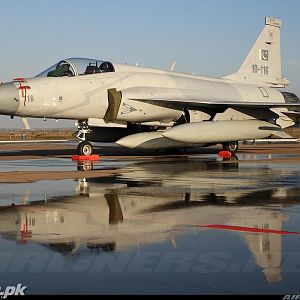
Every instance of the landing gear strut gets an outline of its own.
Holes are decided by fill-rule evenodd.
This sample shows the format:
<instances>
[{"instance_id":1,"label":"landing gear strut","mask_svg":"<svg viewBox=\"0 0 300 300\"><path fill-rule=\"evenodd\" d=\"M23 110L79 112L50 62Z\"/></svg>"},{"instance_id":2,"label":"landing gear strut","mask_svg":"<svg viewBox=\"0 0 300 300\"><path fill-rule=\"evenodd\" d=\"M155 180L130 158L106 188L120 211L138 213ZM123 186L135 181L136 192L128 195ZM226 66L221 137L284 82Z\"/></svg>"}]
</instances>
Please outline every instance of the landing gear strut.
<instances>
[{"instance_id":1,"label":"landing gear strut","mask_svg":"<svg viewBox=\"0 0 300 300\"><path fill-rule=\"evenodd\" d=\"M93 154L93 149L94 151L92 144L86 141L86 134L89 134L90 132L89 126L87 121L79 121L78 126L78 131L77 138L82 141L78 144L77 151L77 152L79 156L89 156Z\"/></svg>"},{"instance_id":2,"label":"landing gear strut","mask_svg":"<svg viewBox=\"0 0 300 300\"><path fill-rule=\"evenodd\" d=\"M238 152L239 148L239 143L237 142L226 142L228 143L223 143L223 150L231 152L232 154L236 154Z\"/></svg>"}]
</instances>

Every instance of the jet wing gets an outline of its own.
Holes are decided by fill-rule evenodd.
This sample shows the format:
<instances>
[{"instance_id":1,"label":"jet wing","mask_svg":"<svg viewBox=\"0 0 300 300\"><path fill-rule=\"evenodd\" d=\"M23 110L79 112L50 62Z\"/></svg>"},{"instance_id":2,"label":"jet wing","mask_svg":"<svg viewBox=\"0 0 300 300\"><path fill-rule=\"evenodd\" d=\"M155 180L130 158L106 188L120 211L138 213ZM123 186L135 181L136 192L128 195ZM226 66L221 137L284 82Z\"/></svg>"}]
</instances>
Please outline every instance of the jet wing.
<instances>
[{"instance_id":1,"label":"jet wing","mask_svg":"<svg viewBox=\"0 0 300 300\"><path fill-rule=\"evenodd\" d=\"M300 104L281 103L271 102L266 103L256 102L246 102L226 101L214 100L206 101L202 100L170 99L147 99L129 98L132 100L149 103L154 105L172 108L176 109L181 108L186 108L188 107L201 109L202 108L220 109L221 108L270 108L268 109L275 108L300 108Z\"/></svg>"},{"instance_id":2,"label":"jet wing","mask_svg":"<svg viewBox=\"0 0 300 300\"><path fill-rule=\"evenodd\" d=\"M176 109L183 109L187 108L194 109L202 109L204 108L218 110L223 110L229 108L259 108L263 109L280 108L300 108L300 103L290 103L266 102L249 102L226 99L204 99L200 91L185 90L177 89L164 89L144 87L137 88L131 88L123 90L122 94L124 98L136 101L143 102L159 106Z\"/></svg>"}]
</instances>

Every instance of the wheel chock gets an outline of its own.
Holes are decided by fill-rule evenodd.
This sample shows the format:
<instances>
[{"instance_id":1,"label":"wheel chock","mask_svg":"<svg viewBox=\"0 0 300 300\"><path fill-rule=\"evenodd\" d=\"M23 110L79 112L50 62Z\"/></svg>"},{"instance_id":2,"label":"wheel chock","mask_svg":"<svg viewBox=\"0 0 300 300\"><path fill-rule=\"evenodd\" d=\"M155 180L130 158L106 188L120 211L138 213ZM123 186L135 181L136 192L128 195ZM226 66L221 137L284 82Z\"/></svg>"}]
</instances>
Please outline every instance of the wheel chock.
<instances>
[{"instance_id":1,"label":"wheel chock","mask_svg":"<svg viewBox=\"0 0 300 300\"><path fill-rule=\"evenodd\" d=\"M72 156L72 161L98 161L100 160L100 156L98 155L94 155L86 156L74 155L76 156Z\"/></svg>"},{"instance_id":2,"label":"wheel chock","mask_svg":"<svg viewBox=\"0 0 300 300\"><path fill-rule=\"evenodd\" d=\"M220 151L218 154L218 156L224 159L231 159L233 155L232 154L230 151Z\"/></svg>"}]
</instances>

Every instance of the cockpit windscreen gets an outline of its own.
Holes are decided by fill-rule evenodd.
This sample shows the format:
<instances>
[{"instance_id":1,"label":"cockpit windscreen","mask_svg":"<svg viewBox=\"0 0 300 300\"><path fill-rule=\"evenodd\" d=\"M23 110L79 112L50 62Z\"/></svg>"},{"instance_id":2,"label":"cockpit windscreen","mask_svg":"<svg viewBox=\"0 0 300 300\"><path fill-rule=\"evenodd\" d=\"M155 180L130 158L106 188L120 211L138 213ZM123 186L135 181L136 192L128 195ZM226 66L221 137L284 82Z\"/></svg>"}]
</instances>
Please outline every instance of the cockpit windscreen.
<instances>
[{"instance_id":1,"label":"cockpit windscreen","mask_svg":"<svg viewBox=\"0 0 300 300\"><path fill-rule=\"evenodd\" d=\"M100 73L116 72L115 71L113 64L109 62L94 59L80 58L72 58L63 60L56 64L52 66L43 72L36 76L39 77L68 77L88 75Z\"/></svg>"}]
</instances>

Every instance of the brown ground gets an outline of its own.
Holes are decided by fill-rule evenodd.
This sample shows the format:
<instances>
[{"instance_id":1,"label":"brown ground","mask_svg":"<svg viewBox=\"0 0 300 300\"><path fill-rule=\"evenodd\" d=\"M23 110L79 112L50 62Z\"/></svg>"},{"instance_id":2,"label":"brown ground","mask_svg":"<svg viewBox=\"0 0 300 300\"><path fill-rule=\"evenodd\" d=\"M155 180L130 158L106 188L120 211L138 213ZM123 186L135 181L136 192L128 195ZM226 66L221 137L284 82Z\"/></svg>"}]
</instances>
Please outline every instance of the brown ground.
<instances>
[{"instance_id":1,"label":"brown ground","mask_svg":"<svg viewBox=\"0 0 300 300\"><path fill-rule=\"evenodd\" d=\"M76 144L54 144L47 143L43 144L0 144L0 160L3 161L50 158L66 158L70 159L75 153ZM0 172L0 183L30 182L40 180L49 180L70 179L100 177L111 176L118 173L118 170L96 170L85 172L84 171L34 171L30 172L26 171L10 172ZM246 160L240 160L239 163L254 163L260 162L275 163L300 163L300 144L293 144L289 145L242 145L239 153L253 155L262 154L266 154L270 155L270 159L258 159L254 157ZM170 154L163 153L131 151L121 148L104 146L95 148L97 153L101 153L101 157L108 159L125 160L132 159L136 160L141 159L153 159L157 158L170 157ZM184 156L188 155L190 156L202 154L218 154L220 148L209 148L203 149L190 150L187 155L182 152L173 153L171 157ZM285 158L271 158L275 154L286 154ZM74 164L74 169L77 167Z\"/></svg>"},{"instance_id":2,"label":"brown ground","mask_svg":"<svg viewBox=\"0 0 300 300\"><path fill-rule=\"evenodd\" d=\"M20 141L25 139L28 140L52 140L56 139L60 140L65 139L74 139L74 136L73 136L75 129L68 129L46 130L48 129L43 130L39 129L32 130L28 130L10 129L12 130L6 129L8 130L0 130L0 140L3 141L20 140Z\"/></svg>"}]
</instances>

